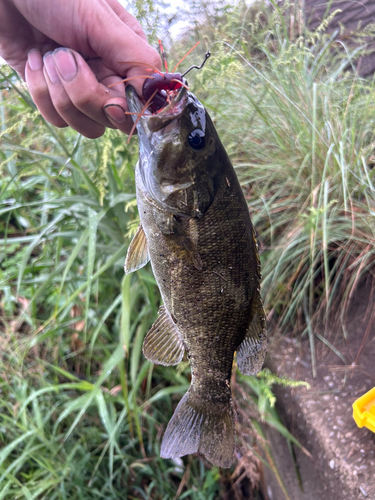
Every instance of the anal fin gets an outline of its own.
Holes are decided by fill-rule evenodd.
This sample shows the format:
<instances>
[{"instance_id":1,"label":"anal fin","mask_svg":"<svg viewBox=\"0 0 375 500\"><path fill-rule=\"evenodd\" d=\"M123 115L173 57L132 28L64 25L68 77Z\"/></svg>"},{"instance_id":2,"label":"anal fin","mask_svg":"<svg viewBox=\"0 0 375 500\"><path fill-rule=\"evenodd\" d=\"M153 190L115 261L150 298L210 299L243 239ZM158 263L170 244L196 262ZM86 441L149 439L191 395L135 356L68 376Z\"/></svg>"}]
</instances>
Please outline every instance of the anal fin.
<instances>
[{"instance_id":1,"label":"anal fin","mask_svg":"<svg viewBox=\"0 0 375 500\"><path fill-rule=\"evenodd\" d=\"M126 274L133 272L145 266L148 262L150 260L148 250L147 242L145 234L141 224L140 224L129 246L125 262L124 269Z\"/></svg>"},{"instance_id":2,"label":"anal fin","mask_svg":"<svg viewBox=\"0 0 375 500\"><path fill-rule=\"evenodd\" d=\"M265 324L265 315L259 291L257 290L255 293L252 304L252 319L245 336L238 348L236 357L239 370L245 375L255 375L261 370L265 357L267 346L267 334Z\"/></svg>"},{"instance_id":3,"label":"anal fin","mask_svg":"<svg viewBox=\"0 0 375 500\"><path fill-rule=\"evenodd\" d=\"M176 365L182 360L185 348L177 327L165 306L161 306L159 310L159 316L147 334L143 344L143 352L146 358L155 363L166 366Z\"/></svg>"}]
</instances>

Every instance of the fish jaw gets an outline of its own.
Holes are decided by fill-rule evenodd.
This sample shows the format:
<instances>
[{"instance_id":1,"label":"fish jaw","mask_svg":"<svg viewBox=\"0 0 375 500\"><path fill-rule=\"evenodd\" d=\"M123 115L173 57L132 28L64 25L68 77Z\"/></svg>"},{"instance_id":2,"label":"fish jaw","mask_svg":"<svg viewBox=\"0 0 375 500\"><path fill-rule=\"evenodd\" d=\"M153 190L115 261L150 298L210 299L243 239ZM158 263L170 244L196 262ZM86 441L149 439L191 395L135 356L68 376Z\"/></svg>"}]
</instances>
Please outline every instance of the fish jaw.
<instances>
[{"instance_id":1,"label":"fish jaw","mask_svg":"<svg viewBox=\"0 0 375 500\"><path fill-rule=\"evenodd\" d=\"M140 153L144 152L144 154L151 154L152 150L151 138L152 134L145 125L144 118L141 118L138 122L136 127L138 134L140 149ZM134 88L130 85L126 87L126 95L128 107L130 112L139 114L142 112L143 106ZM134 123L135 123L137 119L137 115L131 115ZM145 113L149 113L146 109Z\"/></svg>"}]
</instances>

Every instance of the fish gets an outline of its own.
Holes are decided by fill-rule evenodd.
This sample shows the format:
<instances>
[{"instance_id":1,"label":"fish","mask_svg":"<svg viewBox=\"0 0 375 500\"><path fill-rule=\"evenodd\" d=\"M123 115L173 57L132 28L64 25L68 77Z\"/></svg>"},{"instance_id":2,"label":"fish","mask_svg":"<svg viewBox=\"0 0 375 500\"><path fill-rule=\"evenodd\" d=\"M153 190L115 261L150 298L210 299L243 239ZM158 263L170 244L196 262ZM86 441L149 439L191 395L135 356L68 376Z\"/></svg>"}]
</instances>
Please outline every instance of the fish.
<instances>
[{"instance_id":1,"label":"fish","mask_svg":"<svg viewBox=\"0 0 375 500\"><path fill-rule=\"evenodd\" d=\"M235 414L230 385L234 354L240 371L243 375L254 375L262 368L267 348L265 317L260 292L260 263L255 233L245 198L235 172L208 113L196 96L184 86L174 92L168 103L156 113L145 110L133 87L129 84L126 88L127 104L136 124L139 141L139 160L136 167L136 193L140 224L128 249L125 264L125 273L133 272L150 263L163 300L158 317L144 339L143 352L146 358L156 364L172 366L182 362L185 351L191 367L191 385L177 406L164 434L161 447L160 457L172 459L196 452L218 467L229 468L234 461L235 441Z\"/></svg>"}]
</instances>

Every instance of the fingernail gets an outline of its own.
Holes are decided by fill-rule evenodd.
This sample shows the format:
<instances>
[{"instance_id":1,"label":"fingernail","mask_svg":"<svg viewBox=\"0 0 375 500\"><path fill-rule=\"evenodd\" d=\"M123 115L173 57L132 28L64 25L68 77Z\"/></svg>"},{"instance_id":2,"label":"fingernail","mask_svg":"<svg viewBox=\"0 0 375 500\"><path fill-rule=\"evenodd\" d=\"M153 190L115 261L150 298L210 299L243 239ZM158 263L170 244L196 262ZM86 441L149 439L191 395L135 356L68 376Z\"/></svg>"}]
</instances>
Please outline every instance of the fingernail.
<instances>
[{"instance_id":1,"label":"fingernail","mask_svg":"<svg viewBox=\"0 0 375 500\"><path fill-rule=\"evenodd\" d=\"M28 53L28 61L31 71L38 71L42 70L43 66L43 60L40 51L37 49L31 49Z\"/></svg>"},{"instance_id":2,"label":"fingernail","mask_svg":"<svg viewBox=\"0 0 375 500\"><path fill-rule=\"evenodd\" d=\"M70 81L74 79L77 74L77 65L73 53L69 49L63 48L59 48L54 51L53 56L56 66L62 78L66 81Z\"/></svg>"},{"instance_id":3,"label":"fingernail","mask_svg":"<svg viewBox=\"0 0 375 500\"><path fill-rule=\"evenodd\" d=\"M48 75L49 79L53 85L60 82L60 79L56 70L55 64L52 56L52 52L50 51L45 54L43 58L44 66Z\"/></svg>"},{"instance_id":4,"label":"fingernail","mask_svg":"<svg viewBox=\"0 0 375 500\"><path fill-rule=\"evenodd\" d=\"M125 110L119 105L115 104L111 104L104 106L104 108L105 112L110 119L118 123L124 123L126 120Z\"/></svg>"}]
</instances>

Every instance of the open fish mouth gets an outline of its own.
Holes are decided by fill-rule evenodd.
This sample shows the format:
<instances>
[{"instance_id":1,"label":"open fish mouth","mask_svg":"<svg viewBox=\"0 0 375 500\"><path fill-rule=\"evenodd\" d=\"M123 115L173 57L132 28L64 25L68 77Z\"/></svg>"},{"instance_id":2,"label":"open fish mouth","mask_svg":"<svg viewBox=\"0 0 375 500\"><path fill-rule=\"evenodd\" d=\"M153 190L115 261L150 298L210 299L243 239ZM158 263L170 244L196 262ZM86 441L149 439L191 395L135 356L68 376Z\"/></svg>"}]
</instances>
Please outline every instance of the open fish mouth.
<instances>
[{"instance_id":1,"label":"open fish mouth","mask_svg":"<svg viewBox=\"0 0 375 500\"><path fill-rule=\"evenodd\" d=\"M163 107L153 114L148 108L144 109L144 105L138 96L134 88L130 84L126 88L126 97L129 109L129 111L136 114L132 115L133 122L137 124L137 130L140 138L146 135L150 140L150 134L162 129L182 114L188 102L188 92L186 88L182 87L173 92L169 102Z\"/></svg>"}]
</instances>

